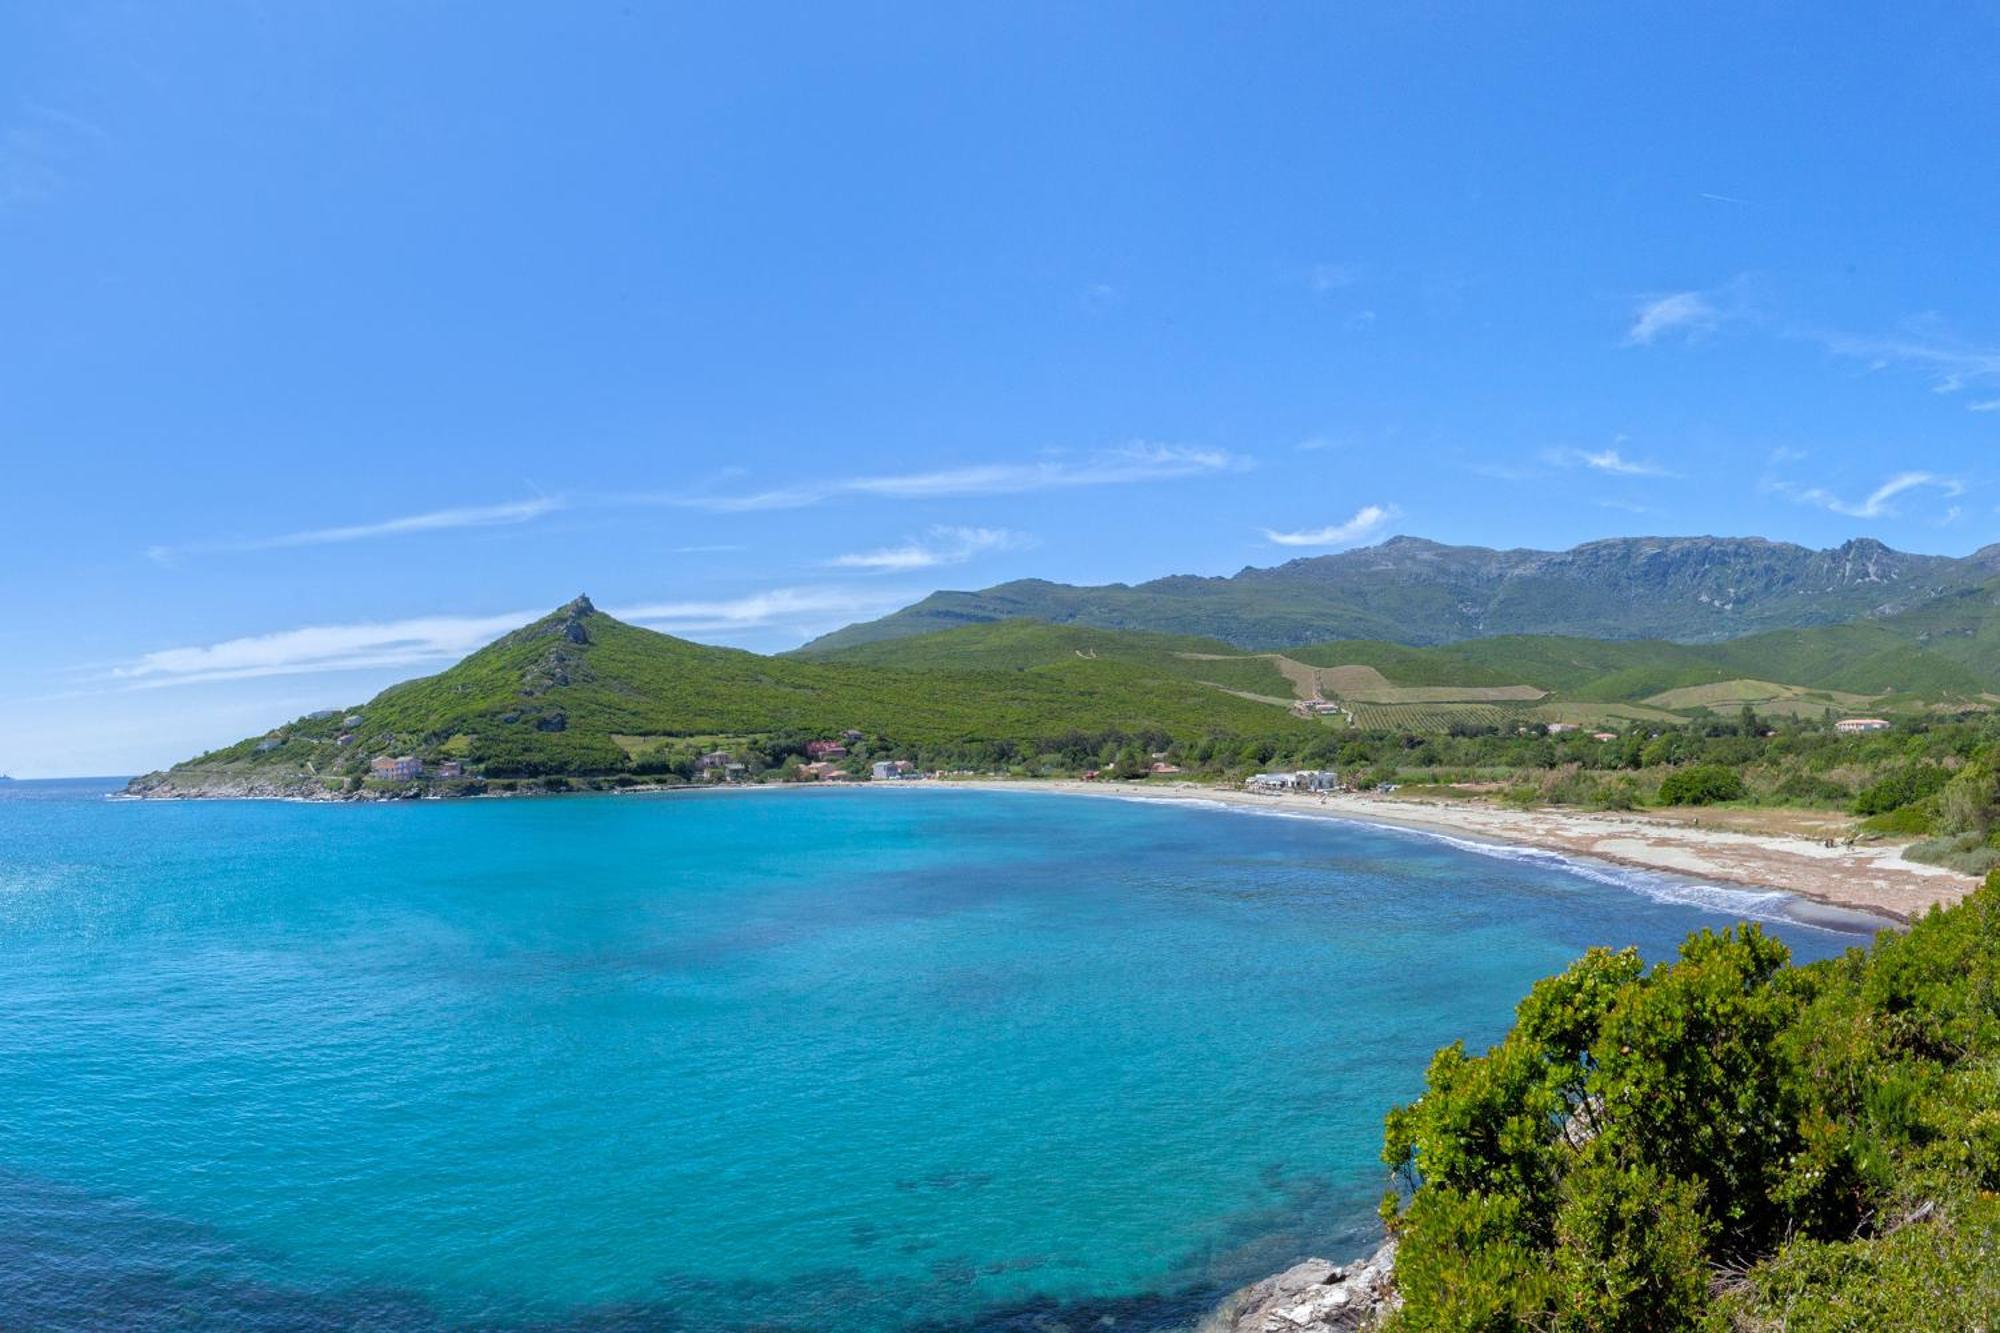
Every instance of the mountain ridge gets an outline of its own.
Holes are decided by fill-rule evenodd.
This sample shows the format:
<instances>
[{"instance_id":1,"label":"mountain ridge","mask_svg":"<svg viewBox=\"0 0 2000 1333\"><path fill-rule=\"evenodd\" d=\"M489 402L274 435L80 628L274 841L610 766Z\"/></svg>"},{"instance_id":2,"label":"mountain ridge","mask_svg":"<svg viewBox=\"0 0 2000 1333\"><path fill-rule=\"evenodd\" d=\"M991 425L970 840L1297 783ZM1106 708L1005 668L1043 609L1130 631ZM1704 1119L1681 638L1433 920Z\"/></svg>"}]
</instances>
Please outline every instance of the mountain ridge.
<instances>
[{"instance_id":1,"label":"mountain ridge","mask_svg":"<svg viewBox=\"0 0 2000 1333\"><path fill-rule=\"evenodd\" d=\"M1016 580L973 591L939 591L885 617L844 627L795 650L807 656L857 644L1008 618L1211 637L1245 648L1297 646L1334 639L1372 639L1427 646L1504 634L1545 634L1608 639L1655 638L1684 643L1714 642L1767 630L1794 629L1897 614L2000 574L2000 544L1961 557L1913 554L1863 536L1823 550L1759 537L1638 537L1601 539L1558 551L1453 545L1400 535L1373 546L1242 569L1228 576L1171 575L1134 584L1074 585L1039 579Z\"/></svg>"}]
</instances>

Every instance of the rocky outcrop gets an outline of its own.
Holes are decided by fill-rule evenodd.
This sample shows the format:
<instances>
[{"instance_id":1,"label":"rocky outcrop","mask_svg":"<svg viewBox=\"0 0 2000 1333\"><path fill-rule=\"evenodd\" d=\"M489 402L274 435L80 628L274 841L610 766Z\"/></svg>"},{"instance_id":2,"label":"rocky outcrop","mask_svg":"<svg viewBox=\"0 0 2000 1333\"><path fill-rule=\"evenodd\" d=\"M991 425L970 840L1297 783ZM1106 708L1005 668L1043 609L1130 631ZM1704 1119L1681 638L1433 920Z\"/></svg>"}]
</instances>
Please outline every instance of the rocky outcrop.
<instances>
[{"instance_id":1,"label":"rocky outcrop","mask_svg":"<svg viewBox=\"0 0 2000 1333\"><path fill-rule=\"evenodd\" d=\"M337 800L343 798L343 792L309 776L287 773L267 776L184 770L152 773L131 780L123 793L128 796L158 799L248 799Z\"/></svg>"},{"instance_id":2,"label":"rocky outcrop","mask_svg":"<svg viewBox=\"0 0 2000 1333\"><path fill-rule=\"evenodd\" d=\"M1198 1333L1349 1333L1374 1327L1382 1317L1400 1304L1393 1287L1393 1263L1396 1243L1392 1238L1367 1257L1342 1266L1314 1257L1230 1295L1199 1327Z\"/></svg>"}]
</instances>

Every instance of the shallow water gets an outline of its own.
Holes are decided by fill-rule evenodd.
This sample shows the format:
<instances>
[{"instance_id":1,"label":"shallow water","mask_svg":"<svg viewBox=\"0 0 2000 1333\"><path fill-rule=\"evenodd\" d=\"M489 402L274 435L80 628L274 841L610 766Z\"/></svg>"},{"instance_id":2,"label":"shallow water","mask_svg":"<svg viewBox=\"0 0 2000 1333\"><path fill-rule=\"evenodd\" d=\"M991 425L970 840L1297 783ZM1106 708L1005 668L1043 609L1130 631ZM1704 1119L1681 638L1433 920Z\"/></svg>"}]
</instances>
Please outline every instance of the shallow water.
<instances>
[{"instance_id":1,"label":"shallow water","mask_svg":"<svg viewBox=\"0 0 2000 1333\"><path fill-rule=\"evenodd\" d=\"M1349 1254L1372 1238L1382 1110L1415 1092L1435 1046L1497 1039L1524 988L1592 944L1633 944L1664 957L1689 929L1759 914L1804 957L1832 954L1862 939L1788 919L1786 899L1350 824L1024 793L812 791L349 806L104 801L104 783L0 785L0 1326L327 1328L516 1325L634 1329L1028 1327L1050 1311L1142 1329L1180 1327L1220 1291L1307 1252Z\"/></svg>"}]
</instances>

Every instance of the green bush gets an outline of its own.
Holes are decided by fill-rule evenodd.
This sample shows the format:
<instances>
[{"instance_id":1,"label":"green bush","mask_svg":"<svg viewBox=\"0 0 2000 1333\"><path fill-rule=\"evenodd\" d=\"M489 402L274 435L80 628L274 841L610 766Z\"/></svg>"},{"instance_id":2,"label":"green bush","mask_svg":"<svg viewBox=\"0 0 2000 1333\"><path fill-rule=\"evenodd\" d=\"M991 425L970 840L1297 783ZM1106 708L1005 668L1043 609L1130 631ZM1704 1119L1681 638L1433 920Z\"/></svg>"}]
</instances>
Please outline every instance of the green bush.
<instances>
[{"instance_id":1,"label":"green bush","mask_svg":"<svg viewBox=\"0 0 2000 1333\"><path fill-rule=\"evenodd\" d=\"M1951 778L1949 772L1935 764L1914 763L1902 765L1888 771L1862 790L1855 798L1852 812L1865 816L1882 814L1914 804L1939 792Z\"/></svg>"},{"instance_id":2,"label":"green bush","mask_svg":"<svg viewBox=\"0 0 2000 1333\"><path fill-rule=\"evenodd\" d=\"M1383 1156L1403 1187L1385 1197L1383 1212L1398 1240L1399 1330L1903 1329L1991 1327L2000 1296L2000 1079L2000 871L1967 900L1835 960L1792 968L1785 947L1751 925L1690 936L1674 961L1646 968L1634 951L1592 950L1565 972L1537 984L1518 1008L1513 1030L1482 1056L1455 1044L1436 1053L1422 1097L1388 1114Z\"/></svg>"},{"instance_id":3,"label":"green bush","mask_svg":"<svg viewBox=\"0 0 2000 1333\"><path fill-rule=\"evenodd\" d=\"M1864 831L1895 836L1924 836L1933 832L1932 815L1924 805L1909 805L1869 817L1860 825Z\"/></svg>"},{"instance_id":4,"label":"green bush","mask_svg":"<svg viewBox=\"0 0 2000 1333\"><path fill-rule=\"evenodd\" d=\"M1665 805L1703 805L1742 799L1746 793L1742 775L1736 770L1713 764L1704 764L1678 769L1664 777L1659 790L1659 799Z\"/></svg>"},{"instance_id":5,"label":"green bush","mask_svg":"<svg viewBox=\"0 0 2000 1333\"><path fill-rule=\"evenodd\" d=\"M1815 805L1844 806L1853 799L1854 793L1846 786L1821 776L1805 773L1790 773L1776 784L1772 793L1777 799Z\"/></svg>"}]
</instances>

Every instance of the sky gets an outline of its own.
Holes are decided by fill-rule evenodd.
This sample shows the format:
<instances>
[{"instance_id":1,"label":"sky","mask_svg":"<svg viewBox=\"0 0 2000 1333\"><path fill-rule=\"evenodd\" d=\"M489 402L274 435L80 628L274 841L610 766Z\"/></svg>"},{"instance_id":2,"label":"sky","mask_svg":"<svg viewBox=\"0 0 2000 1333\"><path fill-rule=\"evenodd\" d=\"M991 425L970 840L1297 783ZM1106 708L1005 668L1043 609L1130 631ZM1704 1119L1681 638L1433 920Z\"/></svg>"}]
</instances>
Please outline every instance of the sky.
<instances>
[{"instance_id":1,"label":"sky","mask_svg":"<svg viewBox=\"0 0 2000 1333\"><path fill-rule=\"evenodd\" d=\"M1409 534L1458 543L1555 548L1606 536L1711 533L1961 554L2000 538L2000 178L1995 5L1105 4L717 6L20 1L0 12L0 769L22 776L140 772L434 669L582 591L613 613L686 637L774 652L929 593L1032 576L1088 583L1232 572Z\"/></svg>"}]
</instances>

